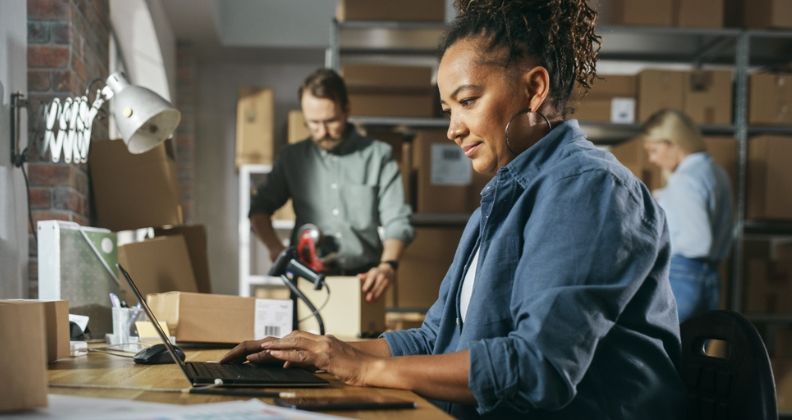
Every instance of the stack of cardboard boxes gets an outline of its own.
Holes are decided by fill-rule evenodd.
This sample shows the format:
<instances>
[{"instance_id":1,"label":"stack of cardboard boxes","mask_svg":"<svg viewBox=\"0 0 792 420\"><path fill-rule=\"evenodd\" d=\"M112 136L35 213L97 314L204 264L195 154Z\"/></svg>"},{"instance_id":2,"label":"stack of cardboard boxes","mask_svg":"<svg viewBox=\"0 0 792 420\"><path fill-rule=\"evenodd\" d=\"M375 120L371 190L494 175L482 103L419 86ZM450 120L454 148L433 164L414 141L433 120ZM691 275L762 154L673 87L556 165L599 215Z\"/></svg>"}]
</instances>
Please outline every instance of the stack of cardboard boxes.
<instances>
[{"instance_id":1,"label":"stack of cardboard boxes","mask_svg":"<svg viewBox=\"0 0 792 420\"><path fill-rule=\"evenodd\" d=\"M262 332L270 321L262 311L256 311L260 306L278 305L253 299L253 304L241 297L212 295L208 264L206 228L201 225L184 225L178 199L179 195L174 161L166 143L149 152L139 155L131 155L120 141L95 141L91 150L90 167L98 225L116 231L154 227L155 237L118 247L118 260L131 274L142 293L158 305L155 313L164 319L178 341L192 341L232 343L256 337L257 328L246 328L244 334L232 326L260 324ZM121 285L125 292L125 299L130 304L135 304L135 298L122 279ZM228 313L225 317L217 316L218 313ZM200 324L200 329L195 329L195 323Z\"/></svg>"},{"instance_id":2,"label":"stack of cardboard boxes","mask_svg":"<svg viewBox=\"0 0 792 420\"><path fill-rule=\"evenodd\" d=\"M648 69L638 73L638 122L644 123L653 113L665 108L681 110L690 116L693 121L699 124L710 124L727 125L732 123L732 72L728 70L713 70L681 71Z\"/></svg>"},{"instance_id":3,"label":"stack of cardboard boxes","mask_svg":"<svg viewBox=\"0 0 792 420\"><path fill-rule=\"evenodd\" d=\"M578 94L574 101L574 118L589 122L636 123L636 109L637 87L636 77L631 75L601 75L599 79L595 80L590 91L583 98Z\"/></svg>"}]
</instances>

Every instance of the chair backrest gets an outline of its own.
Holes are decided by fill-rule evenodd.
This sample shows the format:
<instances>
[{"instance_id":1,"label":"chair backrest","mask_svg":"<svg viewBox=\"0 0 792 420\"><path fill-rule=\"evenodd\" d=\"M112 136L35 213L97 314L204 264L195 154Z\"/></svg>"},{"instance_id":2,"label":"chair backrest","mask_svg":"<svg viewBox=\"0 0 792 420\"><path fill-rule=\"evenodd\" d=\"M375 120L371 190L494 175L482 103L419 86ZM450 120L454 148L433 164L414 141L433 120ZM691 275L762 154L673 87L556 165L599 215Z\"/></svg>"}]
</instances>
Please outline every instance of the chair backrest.
<instances>
[{"instance_id":1,"label":"chair backrest","mask_svg":"<svg viewBox=\"0 0 792 420\"><path fill-rule=\"evenodd\" d=\"M681 325L682 355L681 367L683 378L688 387L688 420L727 420L734 419L769 420L778 418L774 378L765 346L758 332L752 323L736 312L718 310L705 313L688 320Z\"/></svg>"}]
</instances>

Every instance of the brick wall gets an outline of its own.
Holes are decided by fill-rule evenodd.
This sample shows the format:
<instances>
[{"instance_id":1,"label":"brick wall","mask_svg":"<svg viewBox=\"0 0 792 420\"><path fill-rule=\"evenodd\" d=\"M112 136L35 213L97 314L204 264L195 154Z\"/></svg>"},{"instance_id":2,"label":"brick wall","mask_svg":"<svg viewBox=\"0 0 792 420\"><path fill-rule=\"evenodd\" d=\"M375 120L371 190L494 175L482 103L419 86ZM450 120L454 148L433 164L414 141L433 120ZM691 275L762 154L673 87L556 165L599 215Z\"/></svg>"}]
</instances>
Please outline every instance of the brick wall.
<instances>
[{"instance_id":1,"label":"brick wall","mask_svg":"<svg viewBox=\"0 0 792 420\"><path fill-rule=\"evenodd\" d=\"M52 219L74 221L82 225L89 225L91 220L90 201L90 191L86 165L52 163L48 156L40 157L37 148L43 130L38 113L40 107L56 97L64 98L83 94L91 81L97 78L104 80L108 75L108 48L110 32L109 0L28 0L28 50L29 138L32 145L28 156L31 193L31 208L34 221ZM31 238L30 261L30 297L37 297L37 260L35 243ZM107 121L96 119L91 139L108 137Z\"/></svg>"},{"instance_id":2,"label":"brick wall","mask_svg":"<svg viewBox=\"0 0 792 420\"><path fill-rule=\"evenodd\" d=\"M198 66L194 48L188 43L179 42L177 46L177 74L175 107L181 111L182 118L175 135L176 145L176 161L181 194L180 201L182 208L185 223L190 223L193 212L194 202L193 191L195 152L195 105L197 100Z\"/></svg>"}]
</instances>

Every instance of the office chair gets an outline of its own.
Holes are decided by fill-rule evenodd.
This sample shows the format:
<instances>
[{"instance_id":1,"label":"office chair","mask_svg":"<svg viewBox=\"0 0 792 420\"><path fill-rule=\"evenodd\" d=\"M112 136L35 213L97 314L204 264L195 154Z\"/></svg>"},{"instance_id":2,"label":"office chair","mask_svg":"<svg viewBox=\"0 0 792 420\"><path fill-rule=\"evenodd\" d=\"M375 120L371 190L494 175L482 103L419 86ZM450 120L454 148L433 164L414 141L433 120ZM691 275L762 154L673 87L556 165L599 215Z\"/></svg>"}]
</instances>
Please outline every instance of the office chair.
<instances>
[{"instance_id":1,"label":"office chair","mask_svg":"<svg viewBox=\"0 0 792 420\"><path fill-rule=\"evenodd\" d=\"M687 387L688 420L771 420L778 419L775 384L767 351L759 334L753 325L740 314L731 311L715 310L699 315L688 320L681 325L682 357L681 371Z\"/></svg>"}]
</instances>

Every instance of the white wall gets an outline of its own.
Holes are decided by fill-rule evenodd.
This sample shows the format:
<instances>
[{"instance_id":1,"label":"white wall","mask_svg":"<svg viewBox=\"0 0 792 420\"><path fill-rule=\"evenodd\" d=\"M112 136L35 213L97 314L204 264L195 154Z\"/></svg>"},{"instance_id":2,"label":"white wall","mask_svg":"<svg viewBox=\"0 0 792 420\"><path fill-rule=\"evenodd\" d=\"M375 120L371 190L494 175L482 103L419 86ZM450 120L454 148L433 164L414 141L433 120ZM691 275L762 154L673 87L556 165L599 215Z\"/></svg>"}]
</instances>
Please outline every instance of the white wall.
<instances>
[{"instance_id":1,"label":"white wall","mask_svg":"<svg viewBox=\"0 0 792 420\"><path fill-rule=\"evenodd\" d=\"M329 44L328 38L335 10L336 0L235 0L231 1L218 2L217 16L219 23L221 43L227 46L246 46L292 48L326 48Z\"/></svg>"},{"instance_id":2,"label":"white wall","mask_svg":"<svg viewBox=\"0 0 792 420\"><path fill-rule=\"evenodd\" d=\"M2 0L0 4L0 298L14 298L27 297L28 232L26 192L21 171L13 166L10 161L9 105L10 93L18 91L27 93L27 4L25 0ZM22 128L22 146L27 143L26 124ZM26 120L26 115L23 110L22 121Z\"/></svg>"},{"instance_id":3,"label":"white wall","mask_svg":"<svg viewBox=\"0 0 792 420\"><path fill-rule=\"evenodd\" d=\"M156 0L149 1L143 0L110 0L110 17L118 48L121 53L130 82L150 89L167 99L171 99L175 84L175 39L160 3ZM151 10L148 3L152 5Z\"/></svg>"},{"instance_id":4,"label":"white wall","mask_svg":"<svg viewBox=\"0 0 792 420\"><path fill-rule=\"evenodd\" d=\"M299 108L296 91L305 76L315 69L322 66L324 58L322 50L315 50L299 57L279 57L277 52L261 52L254 58L237 59L232 57L218 56L211 61L200 63L197 91L199 99L196 111L196 131L194 197L195 201L194 222L207 226L209 262L213 293L238 294L238 224L239 180L234 161L236 110L237 94L240 88L248 85L274 88L275 102L276 139L285 143L285 124L288 110Z\"/></svg>"}]
</instances>

